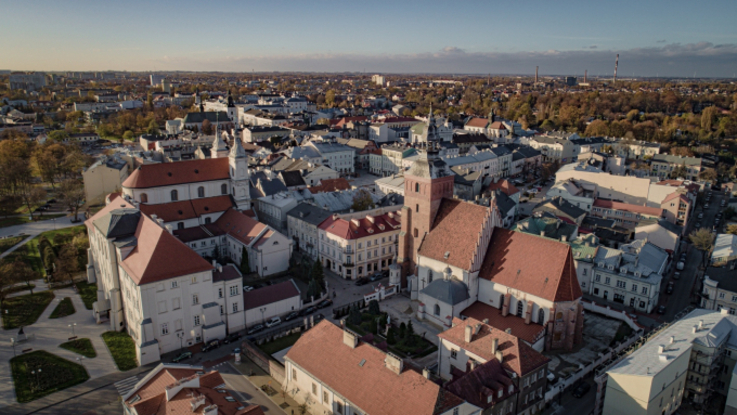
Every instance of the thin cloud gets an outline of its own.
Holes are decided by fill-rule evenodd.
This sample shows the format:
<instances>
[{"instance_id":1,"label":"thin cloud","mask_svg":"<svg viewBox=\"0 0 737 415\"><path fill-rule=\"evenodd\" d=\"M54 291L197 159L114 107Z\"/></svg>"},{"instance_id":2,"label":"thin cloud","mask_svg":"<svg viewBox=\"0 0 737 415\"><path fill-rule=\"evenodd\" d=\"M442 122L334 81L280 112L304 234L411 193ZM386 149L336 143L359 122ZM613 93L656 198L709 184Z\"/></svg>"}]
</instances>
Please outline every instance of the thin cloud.
<instances>
[{"instance_id":1,"label":"thin cloud","mask_svg":"<svg viewBox=\"0 0 737 415\"><path fill-rule=\"evenodd\" d=\"M665 43L668 41L664 39L663 40L659 40L655 43Z\"/></svg>"},{"instance_id":2,"label":"thin cloud","mask_svg":"<svg viewBox=\"0 0 737 415\"><path fill-rule=\"evenodd\" d=\"M589 49L596 49L599 47L596 45L593 45L589 46Z\"/></svg>"}]
</instances>

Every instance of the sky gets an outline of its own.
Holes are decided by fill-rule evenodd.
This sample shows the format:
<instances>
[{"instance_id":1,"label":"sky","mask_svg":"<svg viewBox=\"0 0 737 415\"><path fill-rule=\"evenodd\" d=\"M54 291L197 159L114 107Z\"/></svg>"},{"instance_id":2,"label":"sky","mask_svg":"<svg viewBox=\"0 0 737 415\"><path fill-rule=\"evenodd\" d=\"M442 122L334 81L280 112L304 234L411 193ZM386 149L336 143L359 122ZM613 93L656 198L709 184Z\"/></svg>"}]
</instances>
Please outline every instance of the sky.
<instances>
[{"instance_id":1,"label":"sky","mask_svg":"<svg viewBox=\"0 0 737 415\"><path fill-rule=\"evenodd\" d=\"M0 0L0 70L85 71L117 70L140 71L221 71L226 72L277 71L476 74L533 74L537 65L541 75L567 75L612 76L616 53L620 54L618 76L734 77L737 72L737 0L684 1L680 0L554 1L517 0L455 1L385 1L273 0L249 1L130 0L20 1Z\"/></svg>"}]
</instances>

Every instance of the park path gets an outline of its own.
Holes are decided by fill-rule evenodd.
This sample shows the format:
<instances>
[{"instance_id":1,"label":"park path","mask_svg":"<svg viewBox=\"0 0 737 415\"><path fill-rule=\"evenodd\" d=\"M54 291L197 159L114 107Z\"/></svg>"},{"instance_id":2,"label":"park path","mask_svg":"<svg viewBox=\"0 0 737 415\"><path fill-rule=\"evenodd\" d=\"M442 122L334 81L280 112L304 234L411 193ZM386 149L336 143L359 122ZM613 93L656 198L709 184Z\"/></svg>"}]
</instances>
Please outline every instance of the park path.
<instances>
[{"instance_id":1,"label":"park path","mask_svg":"<svg viewBox=\"0 0 737 415\"><path fill-rule=\"evenodd\" d=\"M61 229L82 224L82 222L72 223L72 216L66 216L60 218L45 220L23 224L0 228L0 237L4 237L12 235L17 235L22 234L34 236L44 232L57 229Z\"/></svg>"},{"instance_id":2,"label":"park path","mask_svg":"<svg viewBox=\"0 0 737 415\"><path fill-rule=\"evenodd\" d=\"M24 327L25 334L33 336L34 339L15 347L15 353L20 354L24 349L43 350L83 365L93 380L118 371L110 353L100 335L109 330L109 326L105 324L96 324L91 311L86 309L82 300L78 293L70 287L54 290L55 297L34 324ZM16 403L9 361L15 354L9 338L17 336L18 328L9 330L0 330L0 407ZM67 341L74 335L78 338L89 338L95 349L97 357L89 359L58 346ZM66 297L70 297L75 308L75 314L56 319L48 318L61 300ZM69 326L75 324L74 328Z\"/></svg>"}]
</instances>

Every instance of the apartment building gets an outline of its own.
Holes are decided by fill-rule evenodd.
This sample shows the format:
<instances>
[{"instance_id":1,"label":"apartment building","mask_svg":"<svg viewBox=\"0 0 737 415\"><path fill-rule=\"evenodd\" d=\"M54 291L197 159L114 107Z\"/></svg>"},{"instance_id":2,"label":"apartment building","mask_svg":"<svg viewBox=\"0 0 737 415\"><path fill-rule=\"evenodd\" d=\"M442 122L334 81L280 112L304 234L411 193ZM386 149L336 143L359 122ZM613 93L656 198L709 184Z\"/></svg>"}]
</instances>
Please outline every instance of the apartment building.
<instances>
[{"instance_id":1,"label":"apartment building","mask_svg":"<svg viewBox=\"0 0 737 415\"><path fill-rule=\"evenodd\" d=\"M652 157L651 162L651 173L655 176L657 176L662 179L670 178L672 171L679 167L686 167L686 173L684 179L692 180L696 180L702 168L702 159L697 157L688 157L676 156L665 154L657 154Z\"/></svg>"},{"instance_id":2,"label":"apartment building","mask_svg":"<svg viewBox=\"0 0 737 415\"><path fill-rule=\"evenodd\" d=\"M323 221L318 227L321 261L324 266L346 279L356 279L363 276L367 276L377 271L388 269L398 252L397 247L399 234L401 230L401 216L398 205L392 208L383 208L367 212L362 212L340 215L335 214Z\"/></svg>"},{"instance_id":3,"label":"apartment building","mask_svg":"<svg viewBox=\"0 0 737 415\"><path fill-rule=\"evenodd\" d=\"M128 176L128 167L126 162L119 158L115 157L104 157L82 172L84 184L86 201L91 204L101 201L107 195L111 193L120 191L122 188L122 184Z\"/></svg>"},{"instance_id":4,"label":"apartment building","mask_svg":"<svg viewBox=\"0 0 737 415\"><path fill-rule=\"evenodd\" d=\"M602 199L596 199L590 212L591 216L607 219L611 219L615 220L616 224L627 229L635 229L642 221L657 221L664 216L664 209L631 204Z\"/></svg>"},{"instance_id":5,"label":"apartment building","mask_svg":"<svg viewBox=\"0 0 737 415\"><path fill-rule=\"evenodd\" d=\"M319 233L318 226L329 217L332 215L331 212L319 207L306 203L302 203L291 209L287 214L287 223L288 235L292 238L296 251L308 256L314 260L319 259Z\"/></svg>"}]
</instances>

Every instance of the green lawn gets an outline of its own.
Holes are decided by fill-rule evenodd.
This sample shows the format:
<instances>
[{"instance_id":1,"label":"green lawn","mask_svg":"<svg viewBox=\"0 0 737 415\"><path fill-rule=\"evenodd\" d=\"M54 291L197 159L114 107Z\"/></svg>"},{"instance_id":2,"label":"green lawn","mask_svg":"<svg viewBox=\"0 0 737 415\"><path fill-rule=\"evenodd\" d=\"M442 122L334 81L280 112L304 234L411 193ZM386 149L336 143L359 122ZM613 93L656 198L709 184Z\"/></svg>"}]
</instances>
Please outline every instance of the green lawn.
<instances>
[{"instance_id":1,"label":"green lawn","mask_svg":"<svg viewBox=\"0 0 737 415\"><path fill-rule=\"evenodd\" d=\"M7 330L30 325L36 322L45 309L53 299L54 295L52 291L43 291L38 293L9 298L4 301L2 308L3 328Z\"/></svg>"},{"instance_id":2,"label":"green lawn","mask_svg":"<svg viewBox=\"0 0 737 415\"><path fill-rule=\"evenodd\" d=\"M45 277L46 275L38 245L39 245L39 239L43 236L47 238L53 245L53 239L56 234L68 235L72 235L85 230L84 224L72 227L56 230L49 231L42 233L31 240L25 245L24 260L27 260L29 264L41 277Z\"/></svg>"},{"instance_id":3,"label":"green lawn","mask_svg":"<svg viewBox=\"0 0 737 415\"><path fill-rule=\"evenodd\" d=\"M61 300L57 306L53 311L49 317L51 319L62 318L74 314L76 311L72 302L71 298L67 297Z\"/></svg>"},{"instance_id":4,"label":"green lawn","mask_svg":"<svg viewBox=\"0 0 737 415\"><path fill-rule=\"evenodd\" d=\"M95 283L91 284L86 282L77 282L76 284L78 292L82 299L85 305L85 309L92 310L93 302L97 301L97 284Z\"/></svg>"},{"instance_id":5,"label":"green lawn","mask_svg":"<svg viewBox=\"0 0 737 415\"><path fill-rule=\"evenodd\" d=\"M95 358L97 355L95 350L89 338L82 338L60 344L60 347L69 350L73 352L84 356L88 358Z\"/></svg>"},{"instance_id":6,"label":"green lawn","mask_svg":"<svg viewBox=\"0 0 737 415\"><path fill-rule=\"evenodd\" d=\"M29 286L25 284L13 287L8 290L8 293L14 293L23 291L27 291L29 290ZM30 288L33 289L36 287L35 284L30 284Z\"/></svg>"},{"instance_id":7,"label":"green lawn","mask_svg":"<svg viewBox=\"0 0 737 415\"><path fill-rule=\"evenodd\" d=\"M16 216L0 219L0 228L18 225L25 224L31 222L28 217L29 216L23 216ZM66 214L51 214L40 216L38 214L34 214L34 221L38 221L49 220L53 218L58 218L66 216Z\"/></svg>"},{"instance_id":8,"label":"green lawn","mask_svg":"<svg viewBox=\"0 0 737 415\"><path fill-rule=\"evenodd\" d=\"M136 356L135 345L131 337L125 332L108 331L102 334L102 336L114 359L117 366L120 371L126 371L137 367L138 364Z\"/></svg>"},{"instance_id":9,"label":"green lawn","mask_svg":"<svg viewBox=\"0 0 737 415\"><path fill-rule=\"evenodd\" d=\"M300 337L301 333L294 333L287 336L281 337L273 341L259 345L258 347L262 349L267 354L271 355L287 348L295 344Z\"/></svg>"},{"instance_id":10,"label":"green lawn","mask_svg":"<svg viewBox=\"0 0 737 415\"><path fill-rule=\"evenodd\" d=\"M21 236L15 236L17 237L12 237L0 239L0 253L2 253L19 243L25 238Z\"/></svg>"},{"instance_id":11,"label":"green lawn","mask_svg":"<svg viewBox=\"0 0 737 415\"><path fill-rule=\"evenodd\" d=\"M84 367L78 364L44 351L35 351L12 358L10 362L17 400L21 403L29 402L63 389L79 384L90 378Z\"/></svg>"}]
</instances>

